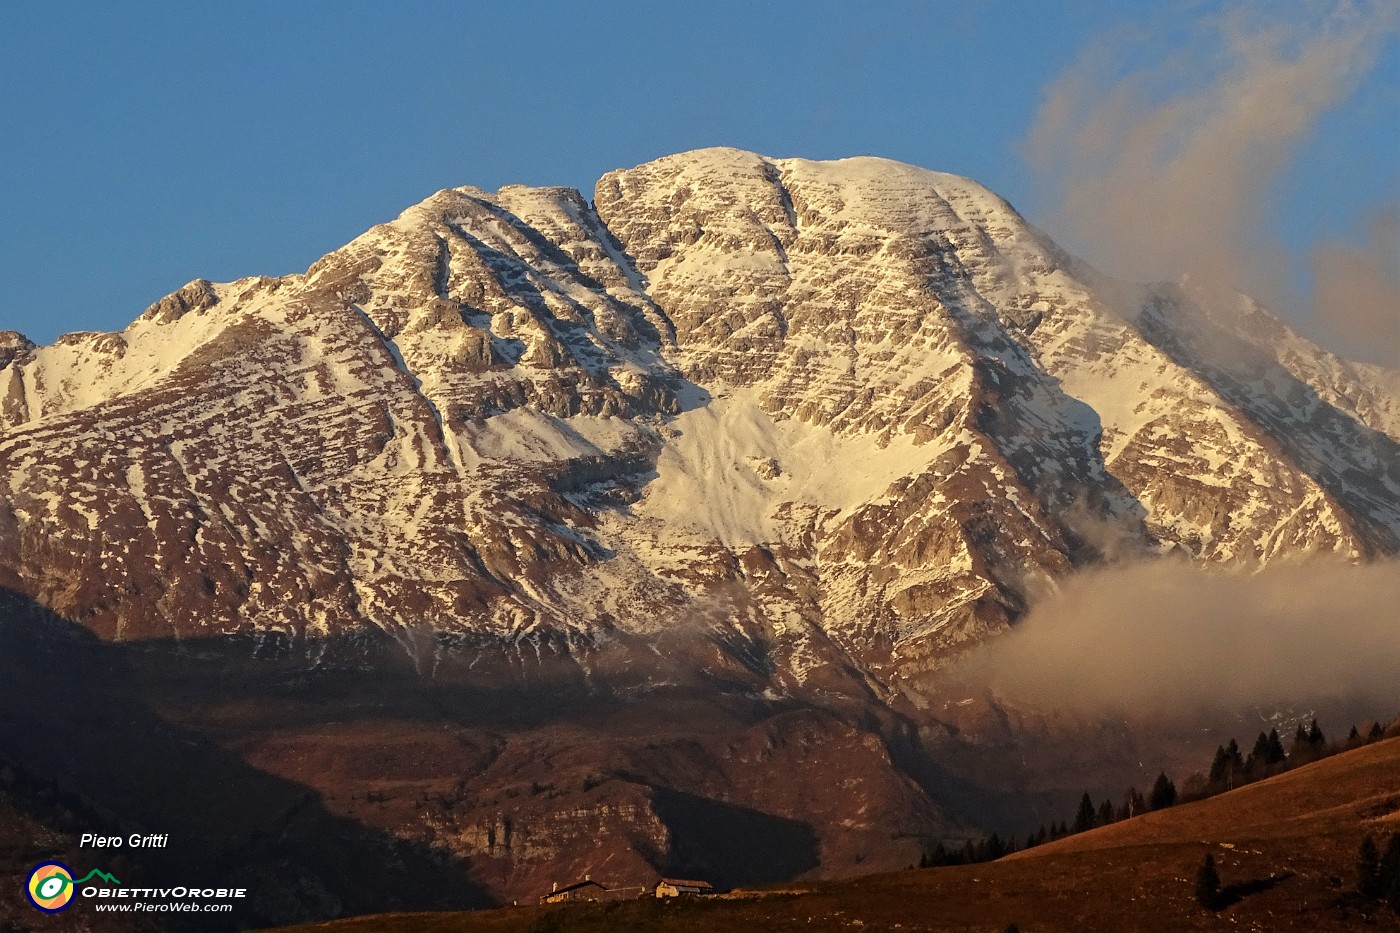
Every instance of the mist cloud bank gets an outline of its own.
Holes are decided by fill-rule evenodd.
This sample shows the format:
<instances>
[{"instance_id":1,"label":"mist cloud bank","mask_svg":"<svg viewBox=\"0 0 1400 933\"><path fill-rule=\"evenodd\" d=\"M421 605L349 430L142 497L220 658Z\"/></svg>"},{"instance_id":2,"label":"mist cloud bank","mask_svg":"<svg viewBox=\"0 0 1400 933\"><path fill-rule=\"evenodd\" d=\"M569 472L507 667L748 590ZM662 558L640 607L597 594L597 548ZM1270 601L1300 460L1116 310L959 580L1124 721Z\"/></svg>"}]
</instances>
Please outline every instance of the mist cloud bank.
<instances>
[{"instance_id":1,"label":"mist cloud bank","mask_svg":"<svg viewBox=\"0 0 1400 933\"><path fill-rule=\"evenodd\" d=\"M1368 238L1364 244L1323 243L1313 252L1314 312L1319 324L1343 354L1353 358L1400 368L1400 207L1393 206L1379 211L1371 221Z\"/></svg>"},{"instance_id":2,"label":"mist cloud bank","mask_svg":"<svg viewBox=\"0 0 1400 933\"><path fill-rule=\"evenodd\" d=\"M1049 87L1024 146L1051 211L1050 228L1108 272L1137 281L1175 280L1186 273L1211 285L1236 288L1278 306L1302 305L1302 299L1287 294L1288 260L1266 226L1266 211L1281 174L1322 115L1348 99L1400 28L1400 4L1344 1L1333 3L1284 2L1254 6L1237 3L1199 20L1186 38L1171 45L1150 29L1097 43ZM1394 366L1400 358L1400 310L1395 303L1400 254L1374 242L1360 249L1333 244L1318 250L1312 261L1317 283L1312 316L1320 326L1335 325L1324 337L1343 350Z\"/></svg>"},{"instance_id":3,"label":"mist cloud bank","mask_svg":"<svg viewBox=\"0 0 1400 933\"><path fill-rule=\"evenodd\" d=\"M1067 580L1059 592L1042 601L1015 631L982 650L968 662L968 671L1000 697L1042 708L1094 713L1162 714L1258 704L1363 699L1386 709L1400 709L1400 561L1353 566L1321 558L1306 562L1270 566L1254 573L1199 568L1183 561L1165 560L1086 572Z\"/></svg>"}]
</instances>

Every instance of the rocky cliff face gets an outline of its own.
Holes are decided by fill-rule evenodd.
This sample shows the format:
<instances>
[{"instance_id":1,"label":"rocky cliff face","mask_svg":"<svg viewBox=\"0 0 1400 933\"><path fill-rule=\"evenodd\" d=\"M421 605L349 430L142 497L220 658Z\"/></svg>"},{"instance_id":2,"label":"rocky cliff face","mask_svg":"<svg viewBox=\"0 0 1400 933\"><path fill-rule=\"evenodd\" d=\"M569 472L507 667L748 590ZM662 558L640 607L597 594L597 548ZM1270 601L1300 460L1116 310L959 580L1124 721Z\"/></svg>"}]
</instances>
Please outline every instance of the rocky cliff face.
<instances>
[{"instance_id":1,"label":"rocky cliff face","mask_svg":"<svg viewBox=\"0 0 1400 933\"><path fill-rule=\"evenodd\" d=\"M1202 561L1262 560L1305 549L1366 556L1400 550L1400 402L1396 374L1331 358L1244 298L1222 311L1180 287L1129 289L1105 281L1061 252L1000 199L971 181L878 159L774 160L735 150L702 150L604 176L592 204L570 189L444 190L316 263L304 276L186 285L117 334L71 334L42 349L11 333L0 346L0 568L18 588L110 639L242 633L298 640L364 630L388 632L415 653L479 635L518 645L592 645L617 633L652 635L685 625L711 632L721 655L788 688L843 665L884 675L1002 628L1024 609L1027 584L1110 552L1184 549Z\"/></svg>"},{"instance_id":2,"label":"rocky cliff face","mask_svg":"<svg viewBox=\"0 0 1400 933\"><path fill-rule=\"evenodd\" d=\"M446 189L317 262L302 276L185 285L116 334L73 333L46 347L0 333L0 583L113 642L189 646L235 636L241 651L313 669L360 662L388 643L419 672L527 689L563 669L578 690L637 697L662 687L846 705L823 735L840 747L847 783L880 773L867 804L927 834L952 825L870 737L890 734L851 708L880 708L905 678L1014 623L1035 584L1099 559L1177 551L1203 562L1262 562L1304 551L1367 557L1400 553L1400 374L1331 357L1246 298L1201 295L1190 283L1145 287L1112 282L1068 256L993 193L966 179L872 158L810 163L714 148L604 175L591 203L573 189ZM437 812L427 801L452 799L451 787L423 784L414 833L501 872L490 889L519 895L560 864L559 842L616 825L622 860L675 861L674 815L744 779L712 763L753 753L754 793L723 805L763 810L762 775L794 767L801 728L782 726L766 759L748 736L684 779L688 738L644 767L618 759L602 797L582 778L558 806L529 797L507 830L500 780ZM766 812L804 825L841 826L840 803L816 792ZM829 861L859 862L871 848L846 829L801 844ZM258 765L300 780L354 783L265 754Z\"/></svg>"}]
</instances>

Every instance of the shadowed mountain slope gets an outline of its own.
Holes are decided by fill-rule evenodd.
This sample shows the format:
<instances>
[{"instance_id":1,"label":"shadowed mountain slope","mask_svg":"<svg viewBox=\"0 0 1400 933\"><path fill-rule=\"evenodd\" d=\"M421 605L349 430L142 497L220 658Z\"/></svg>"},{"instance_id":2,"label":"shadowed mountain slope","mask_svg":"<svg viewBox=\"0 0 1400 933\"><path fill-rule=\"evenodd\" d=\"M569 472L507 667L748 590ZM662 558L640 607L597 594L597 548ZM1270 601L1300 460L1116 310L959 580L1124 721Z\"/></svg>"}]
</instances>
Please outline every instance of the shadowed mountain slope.
<instances>
[{"instance_id":1,"label":"shadowed mountain slope","mask_svg":"<svg viewBox=\"0 0 1400 933\"><path fill-rule=\"evenodd\" d=\"M1391 738L1207 800L1155 812L1028 850L994 863L903 872L843 882L789 886L682 903L636 902L487 911L478 914L395 916L296 928L298 933L372 930L397 933L642 930L646 929L767 931L865 929L929 931L1004 930L1011 922L1028 931L1126 930L1400 930L1400 917L1381 902L1355 895L1353 866L1360 838L1369 833L1382 843L1400 828L1400 740ZM1194 874L1207 851L1214 855L1222 881L1223 908L1206 911L1194 901Z\"/></svg>"}]
</instances>

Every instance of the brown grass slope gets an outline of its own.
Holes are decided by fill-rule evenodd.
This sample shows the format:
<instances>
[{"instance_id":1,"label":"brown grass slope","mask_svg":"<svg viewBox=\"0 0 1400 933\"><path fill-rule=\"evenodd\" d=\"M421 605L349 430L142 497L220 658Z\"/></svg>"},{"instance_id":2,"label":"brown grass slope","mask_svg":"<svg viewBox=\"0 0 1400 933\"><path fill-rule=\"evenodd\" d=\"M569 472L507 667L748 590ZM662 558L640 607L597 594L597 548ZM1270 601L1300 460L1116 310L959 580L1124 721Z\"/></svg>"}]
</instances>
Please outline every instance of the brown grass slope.
<instances>
[{"instance_id":1,"label":"brown grass slope","mask_svg":"<svg viewBox=\"0 0 1400 933\"><path fill-rule=\"evenodd\" d=\"M1400 919L1387 908L1353 894L1355 853L1362 837L1369 833L1383 846L1390 833L1400 831L1400 739L1391 739L1339 755L1214 798L1160 811L1035 848L991 864L900 872L844 882L794 885L681 903L649 901L504 909L471 913L381 916L294 928L298 931L413 933L531 933L671 929L692 931L869 929L922 931L985 930L998 933L1014 922L1022 931L1331 930L1400 930ZM1215 854L1227 905L1216 911L1205 910L1194 901L1193 877L1207 850Z\"/></svg>"}]
</instances>

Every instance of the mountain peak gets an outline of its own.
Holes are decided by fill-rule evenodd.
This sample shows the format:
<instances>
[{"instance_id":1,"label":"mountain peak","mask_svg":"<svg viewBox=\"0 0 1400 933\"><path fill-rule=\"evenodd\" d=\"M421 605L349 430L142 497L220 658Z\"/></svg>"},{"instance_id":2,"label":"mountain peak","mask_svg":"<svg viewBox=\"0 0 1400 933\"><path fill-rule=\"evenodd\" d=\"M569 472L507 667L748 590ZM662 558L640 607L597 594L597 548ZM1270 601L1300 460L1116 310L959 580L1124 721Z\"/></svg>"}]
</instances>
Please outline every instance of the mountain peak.
<instances>
[{"instance_id":1,"label":"mountain peak","mask_svg":"<svg viewBox=\"0 0 1400 933\"><path fill-rule=\"evenodd\" d=\"M856 668L880 679L1000 630L1026 610L1031 582L1110 555L1179 550L1203 561L1263 561L1311 549L1363 556L1400 550L1394 387L1290 337L1260 341L1243 375L1207 351L1225 338L1251 342L1245 323L1204 313L1186 292L1137 289L1152 313L1124 314L1106 292L998 197L973 181L871 156L818 162L712 147L605 174L591 204L570 187L445 188L315 263L304 276L184 285L119 335L90 335L19 355L0 372L0 422L16 441L0 461L26 523L101 532L134 584L87 594L60 581L112 577L84 564L50 570L39 533L7 537L0 559L109 637L173 631L281 631L296 639L349 630L591 642L610 633L657 634L674 618L709 617L749 648L719 650L738 678L769 677L787 688ZM28 462L90 462L73 482L51 489ZM132 440L121 452L87 450L115 430Z\"/></svg>"}]
</instances>

